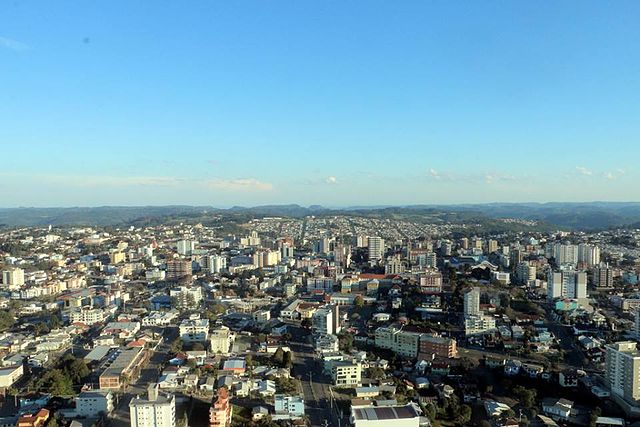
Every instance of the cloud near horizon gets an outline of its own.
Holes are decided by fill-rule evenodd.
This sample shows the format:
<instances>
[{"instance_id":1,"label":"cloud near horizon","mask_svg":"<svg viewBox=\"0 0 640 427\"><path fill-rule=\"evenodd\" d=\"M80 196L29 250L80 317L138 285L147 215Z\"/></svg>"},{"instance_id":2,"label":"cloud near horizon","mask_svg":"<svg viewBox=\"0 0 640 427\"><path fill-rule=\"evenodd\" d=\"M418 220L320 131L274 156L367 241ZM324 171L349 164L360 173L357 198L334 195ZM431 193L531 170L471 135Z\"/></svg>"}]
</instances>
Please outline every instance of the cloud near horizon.
<instances>
[{"instance_id":1,"label":"cloud near horizon","mask_svg":"<svg viewBox=\"0 0 640 427\"><path fill-rule=\"evenodd\" d=\"M23 178L32 178L52 184L81 188L120 188L144 186L149 187L180 187L184 186L195 187L202 187L226 191L240 191L249 192L272 191L274 188L273 184L253 178L247 178L225 179L221 178L209 179L204 179L173 177L143 176L83 176L61 175L32 175L5 173L0 176Z\"/></svg>"},{"instance_id":2,"label":"cloud near horizon","mask_svg":"<svg viewBox=\"0 0 640 427\"><path fill-rule=\"evenodd\" d=\"M208 186L214 188L227 191L271 191L275 188L272 183L263 182L253 178L244 178L242 179L217 179L208 181Z\"/></svg>"}]
</instances>

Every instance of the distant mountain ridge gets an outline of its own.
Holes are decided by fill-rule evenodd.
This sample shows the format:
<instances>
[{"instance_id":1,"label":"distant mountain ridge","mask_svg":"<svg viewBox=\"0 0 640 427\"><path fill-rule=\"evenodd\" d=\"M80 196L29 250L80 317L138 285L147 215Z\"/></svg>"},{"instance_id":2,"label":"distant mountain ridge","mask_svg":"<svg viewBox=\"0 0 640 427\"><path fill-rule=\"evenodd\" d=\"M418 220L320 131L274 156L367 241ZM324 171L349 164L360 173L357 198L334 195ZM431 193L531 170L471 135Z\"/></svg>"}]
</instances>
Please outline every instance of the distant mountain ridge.
<instances>
[{"instance_id":1,"label":"distant mountain ridge","mask_svg":"<svg viewBox=\"0 0 640 427\"><path fill-rule=\"evenodd\" d=\"M640 202L595 202L573 203L549 202L551 203L502 203L446 205L428 204L397 206L356 206L341 208L329 208L318 205L306 207L295 204L281 205L267 205L251 207L236 206L226 209L204 206L169 205L165 206L118 206L51 208L0 208L0 226L10 227L25 226L68 225L86 225L119 226L142 223L146 220L160 222L164 219L196 219L214 214L226 214L245 218L265 216L302 217L309 215L328 215L347 214L369 216L401 215L413 216L447 214L471 220L475 216L494 219L509 218L538 221L564 229L591 230L640 224Z\"/></svg>"}]
</instances>

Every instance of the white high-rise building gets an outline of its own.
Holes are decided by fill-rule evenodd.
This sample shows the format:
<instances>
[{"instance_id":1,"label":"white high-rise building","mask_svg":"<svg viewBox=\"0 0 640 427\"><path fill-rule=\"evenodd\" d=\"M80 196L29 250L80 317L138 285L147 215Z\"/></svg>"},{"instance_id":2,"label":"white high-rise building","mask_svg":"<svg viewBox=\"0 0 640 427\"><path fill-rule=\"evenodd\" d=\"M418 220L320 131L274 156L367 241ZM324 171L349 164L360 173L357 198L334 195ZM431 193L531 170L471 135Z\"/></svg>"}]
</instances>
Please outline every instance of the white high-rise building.
<instances>
[{"instance_id":1,"label":"white high-rise building","mask_svg":"<svg viewBox=\"0 0 640 427\"><path fill-rule=\"evenodd\" d=\"M578 247L578 263L584 263L586 266L591 267L596 266L600 264L600 250L598 246L587 244L579 244Z\"/></svg>"},{"instance_id":2,"label":"white high-rise building","mask_svg":"<svg viewBox=\"0 0 640 427\"><path fill-rule=\"evenodd\" d=\"M611 393L629 402L637 404L640 399L640 354L637 349L637 343L633 341L624 341L611 344L605 346L606 351L605 360L605 378L611 390Z\"/></svg>"},{"instance_id":3,"label":"white high-rise building","mask_svg":"<svg viewBox=\"0 0 640 427\"><path fill-rule=\"evenodd\" d=\"M24 270L17 268L10 268L2 272L2 282L5 287L14 288L18 288L24 285Z\"/></svg>"},{"instance_id":4,"label":"white high-rise building","mask_svg":"<svg viewBox=\"0 0 640 427\"><path fill-rule=\"evenodd\" d=\"M219 255L207 255L200 258L200 263L202 268L210 273L215 273L213 274L219 273L227 268L227 261L226 257Z\"/></svg>"},{"instance_id":5,"label":"white high-rise building","mask_svg":"<svg viewBox=\"0 0 640 427\"><path fill-rule=\"evenodd\" d=\"M177 242L177 251L179 255L187 256L191 256L193 252L195 249L195 242L190 240L181 240Z\"/></svg>"},{"instance_id":6,"label":"white high-rise building","mask_svg":"<svg viewBox=\"0 0 640 427\"><path fill-rule=\"evenodd\" d=\"M466 292L464 295L464 316L473 316L482 314L480 307L480 288L474 287Z\"/></svg>"},{"instance_id":7,"label":"white high-rise building","mask_svg":"<svg viewBox=\"0 0 640 427\"><path fill-rule=\"evenodd\" d=\"M322 335L334 335L340 332L338 305L332 305L323 307L315 311L312 316L312 327L315 332Z\"/></svg>"},{"instance_id":8,"label":"white high-rise building","mask_svg":"<svg viewBox=\"0 0 640 427\"><path fill-rule=\"evenodd\" d=\"M377 261L383 258L385 249L385 241L380 237L374 236L368 238L368 251L369 261Z\"/></svg>"},{"instance_id":9,"label":"white high-rise building","mask_svg":"<svg viewBox=\"0 0 640 427\"><path fill-rule=\"evenodd\" d=\"M571 265L575 266L578 262L578 245L565 245L561 243L548 243L545 249L545 255L549 258L553 257L558 265Z\"/></svg>"},{"instance_id":10,"label":"white high-rise building","mask_svg":"<svg viewBox=\"0 0 640 427\"><path fill-rule=\"evenodd\" d=\"M531 280L535 279L537 274L536 267L531 265L528 261L523 261L518 264L516 268L516 276L518 280L518 283L522 284L526 284Z\"/></svg>"},{"instance_id":11,"label":"white high-rise building","mask_svg":"<svg viewBox=\"0 0 640 427\"><path fill-rule=\"evenodd\" d=\"M130 425L133 427L176 427L175 400L175 396L170 394L161 396L158 392L158 384L150 384L147 390L148 394L147 399L141 399L139 396L131 400L129 404L130 414Z\"/></svg>"},{"instance_id":12,"label":"white high-rise building","mask_svg":"<svg viewBox=\"0 0 640 427\"><path fill-rule=\"evenodd\" d=\"M577 272L573 270L564 270L557 272L551 272L548 277L547 294L548 299L552 300L556 298L573 298L578 299L587 298L587 276L586 272Z\"/></svg>"}]
</instances>

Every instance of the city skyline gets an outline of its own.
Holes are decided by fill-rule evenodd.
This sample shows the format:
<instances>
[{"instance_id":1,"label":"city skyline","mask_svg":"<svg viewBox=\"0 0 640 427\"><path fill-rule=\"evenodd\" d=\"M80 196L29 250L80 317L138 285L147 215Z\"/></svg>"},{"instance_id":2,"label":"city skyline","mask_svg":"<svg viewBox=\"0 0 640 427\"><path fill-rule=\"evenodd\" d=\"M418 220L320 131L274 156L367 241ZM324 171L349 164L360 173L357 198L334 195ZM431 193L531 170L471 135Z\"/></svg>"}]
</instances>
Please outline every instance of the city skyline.
<instances>
[{"instance_id":1,"label":"city skyline","mask_svg":"<svg viewBox=\"0 0 640 427\"><path fill-rule=\"evenodd\" d=\"M636 189L639 123L638 82L640 29L636 26L640 4L619 1L614 8L598 2L522 3L429 2L282 3L193 3L188 7L171 3L133 4L124 1L98 5L14 3L0 7L0 73L4 88L0 95L0 139L4 154L0 176L1 206L203 205L220 207L294 203L333 206L438 204L508 202L640 201L640 191Z\"/></svg>"}]
</instances>

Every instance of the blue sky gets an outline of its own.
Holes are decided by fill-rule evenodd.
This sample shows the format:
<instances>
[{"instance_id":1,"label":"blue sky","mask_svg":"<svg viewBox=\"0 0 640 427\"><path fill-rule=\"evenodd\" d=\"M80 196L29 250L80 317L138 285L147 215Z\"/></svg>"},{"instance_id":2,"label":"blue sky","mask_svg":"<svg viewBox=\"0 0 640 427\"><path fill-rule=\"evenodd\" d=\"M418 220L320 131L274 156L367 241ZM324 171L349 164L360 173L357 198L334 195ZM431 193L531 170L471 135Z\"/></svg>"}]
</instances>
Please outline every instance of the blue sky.
<instances>
[{"instance_id":1,"label":"blue sky","mask_svg":"<svg viewBox=\"0 0 640 427\"><path fill-rule=\"evenodd\" d=\"M540 2L472 1L300 1L188 2L162 1L54 2L17 0L0 4L0 206L65 206L190 204L222 206L282 203L333 205L545 201L640 200L638 164L640 141L640 2L544 1Z\"/></svg>"}]
</instances>

